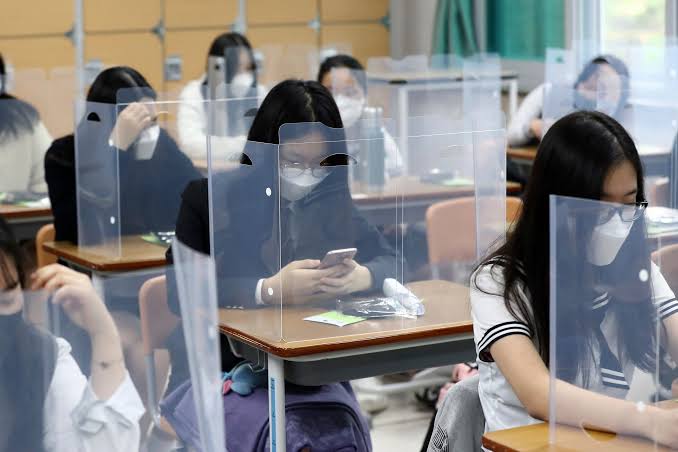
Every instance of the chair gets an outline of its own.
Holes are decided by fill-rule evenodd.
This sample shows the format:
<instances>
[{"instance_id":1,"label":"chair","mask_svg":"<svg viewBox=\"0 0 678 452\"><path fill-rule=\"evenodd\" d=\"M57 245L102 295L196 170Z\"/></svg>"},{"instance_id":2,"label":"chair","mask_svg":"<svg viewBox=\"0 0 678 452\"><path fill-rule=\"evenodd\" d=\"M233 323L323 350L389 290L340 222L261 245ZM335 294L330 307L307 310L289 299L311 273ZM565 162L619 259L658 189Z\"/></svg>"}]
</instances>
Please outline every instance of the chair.
<instances>
[{"instance_id":1,"label":"chair","mask_svg":"<svg viewBox=\"0 0 678 452\"><path fill-rule=\"evenodd\" d=\"M444 201L431 205L426 213L427 236L429 259L433 278L437 280L440 276L440 265L446 262L473 262L477 259L476 240L476 211L475 198L468 197ZM522 199L515 197L506 197L506 221L509 226L518 216L522 206Z\"/></svg>"},{"instance_id":2,"label":"chair","mask_svg":"<svg viewBox=\"0 0 678 452\"><path fill-rule=\"evenodd\" d=\"M481 451L482 438L485 426L485 420L478 392L479 376L475 375L458 382L448 391L442 404L437 413L431 438L428 445L427 452L454 452Z\"/></svg>"},{"instance_id":3,"label":"chair","mask_svg":"<svg viewBox=\"0 0 678 452\"><path fill-rule=\"evenodd\" d=\"M36 259L37 269L57 262L57 257L43 250L43 244L47 242L55 240L55 229L53 224L48 224L41 227L36 235Z\"/></svg>"},{"instance_id":4,"label":"chair","mask_svg":"<svg viewBox=\"0 0 678 452\"><path fill-rule=\"evenodd\" d=\"M170 311L167 301L167 292L166 277L162 275L148 280L140 287L139 296L141 331L146 366L146 372L148 399L147 401L149 412L155 425L159 425L160 419L158 404L158 389L156 384L155 349L162 349L167 338L178 325L181 320Z\"/></svg>"}]
</instances>

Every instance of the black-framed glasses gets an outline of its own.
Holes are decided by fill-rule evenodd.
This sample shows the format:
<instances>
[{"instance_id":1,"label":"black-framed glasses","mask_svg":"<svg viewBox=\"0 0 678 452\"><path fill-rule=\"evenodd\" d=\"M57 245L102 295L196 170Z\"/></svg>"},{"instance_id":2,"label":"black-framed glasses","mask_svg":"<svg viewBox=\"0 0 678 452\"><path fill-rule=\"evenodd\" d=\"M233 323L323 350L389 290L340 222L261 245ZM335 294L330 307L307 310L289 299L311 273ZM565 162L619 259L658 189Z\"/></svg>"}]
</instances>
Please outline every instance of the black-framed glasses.
<instances>
[{"instance_id":1,"label":"black-framed glasses","mask_svg":"<svg viewBox=\"0 0 678 452\"><path fill-rule=\"evenodd\" d=\"M643 216L649 202L645 201L638 202L616 206L606 206L600 209L600 212L598 220L599 225L605 224L613 218L615 214L618 214L623 222L634 222Z\"/></svg>"},{"instance_id":2,"label":"black-framed glasses","mask_svg":"<svg viewBox=\"0 0 678 452\"><path fill-rule=\"evenodd\" d=\"M320 164L308 164L296 162L285 161L281 161L280 164L281 172L284 176L292 178L300 176L305 172L309 170L314 177L320 177L324 176L327 172L329 168Z\"/></svg>"}]
</instances>

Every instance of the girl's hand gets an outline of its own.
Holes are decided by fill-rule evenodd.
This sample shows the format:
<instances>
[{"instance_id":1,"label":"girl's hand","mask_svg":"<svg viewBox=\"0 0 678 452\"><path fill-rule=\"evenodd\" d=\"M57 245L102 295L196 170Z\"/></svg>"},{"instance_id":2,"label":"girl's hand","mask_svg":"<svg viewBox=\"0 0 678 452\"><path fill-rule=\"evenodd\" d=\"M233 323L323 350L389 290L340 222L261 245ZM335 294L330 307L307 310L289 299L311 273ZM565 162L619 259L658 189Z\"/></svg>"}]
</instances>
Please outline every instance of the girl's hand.
<instances>
[{"instance_id":1,"label":"girl's hand","mask_svg":"<svg viewBox=\"0 0 678 452\"><path fill-rule=\"evenodd\" d=\"M119 114L114 128L111 134L110 139L113 145L119 149L123 150L127 150L138 137L141 132L150 126L155 123L155 117L149 107L140 103L131 103Z\"/></svg>"},{"instance_id":2,"label":"girl's hand","mask_svg":"<svg viewBox=\"0 0 678 452\"><path fill-rule=\"evenodd\" d=\"M344 295L367 290L372 286L372 276L368 268L360 265L355 261L351 259L347 259L338 267L342 267L336 270L334 275L324 277L320 282L320 290L325 293L335 295Z\"/></svg>"}]
</instances>

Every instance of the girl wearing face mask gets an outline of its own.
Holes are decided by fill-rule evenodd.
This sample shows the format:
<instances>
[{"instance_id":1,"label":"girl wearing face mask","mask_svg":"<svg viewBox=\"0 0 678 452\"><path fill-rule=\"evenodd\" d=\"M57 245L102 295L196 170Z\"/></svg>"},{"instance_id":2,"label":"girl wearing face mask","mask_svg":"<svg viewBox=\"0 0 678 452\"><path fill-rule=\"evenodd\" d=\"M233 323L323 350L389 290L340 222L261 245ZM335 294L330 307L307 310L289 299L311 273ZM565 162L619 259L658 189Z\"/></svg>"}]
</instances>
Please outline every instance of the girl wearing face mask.
<instances>
[{"instance_id":1,"label":"girl wearing face mask","mask_svg":"<svg viewBox=\"0 0 678 452\"><path fill-rule=\"evenodd\" d=\"M125 367L119 334L111 317L87 277L60 265L52 265L42 268L28 278L24 273L22 254L5 221L0 218L0 336L0 418L0 451L42 451L49 452L138 450L140 435L139 419L145 410ZM47 303L62 306L65 313L73 322L86 331L91 345L91 377L87 378L71 356L69 343L29 324L22 316L24 290L40 291L52 294Z\"/></svg>"},{"instance_id":2,"label":"girl wearing face mask","mask_svg":"<svg viewBox=\"0 0 678 452\"><path fill-rule=\"evenodd\" d=\"M92 168L94 178L99 167L104 175L110 172L111 153L117 153L118 186L110 187L105 184L107 178L103 176L100 190L78 198L76 175L76 140L73 134L54 140L45 157L45 172L54 220L57 241L69 241L78 245L78 221L87 220L88 224L106 222L110 219L102 213L104 206L117 196L120 208L120 235L136 235L173 230L181 199L181 193L190 181L200 178L200 174L164 129L157 124L157 113L152 104L155 93L143 76L130 67L114 67L101 72L93 83L87 95L87 103L92 107L78 125L80 139L78 153L80 169ZM130 372L135 383L142 393L145 389L138 302L135 297L130 297L126 302L118 302L112 308L112 313L122 334L125 354L130 363ZM88 351L76 348L72 352L80 365L86 368ZM111 118L100 118L98 123L90 113L95 110L110 113ZM115 107L120 93L130 104L120 111ZM79 335L79 330L65 325L65 335ZM73 340L73 344L85 344L83 340Z\"/></svg>"},{"instance_id":3,"label":"girl wearing face mask","mask_svg":"<svg viewBox=\"0 0 678 452\"><path fill-rule=\"evenodd\" d=\"M587 383L575 386L564 381L557 385L555 395L550 395L549 354L550 279L549 196L554 195L615 203L589 216L575 219L580 223L568 226L584 233L571 243L573 270L564 273L577 280L559 282L558 288L567 287L568 308L577 314L558 318L558 328L575 331L577 340L590 337L597 350L620 350L597 333L603 330L613 332L619 347L629 353L610 353L619 368L628 365L651 373L655 369L647 360L647 353L653 350L654 319L658 314L667 338L666 347L674 361L678 356L678 302L646 250L630 249L633 243L645 243L643 215L645 205L643 168L635 146L627 132L613 119L601 113L582 111L565 116L552 126L540 144L520 215L505 244L481 263L471 279L471 303L480 380L479 391L488 431L516 427L549 419L549 396L556 398L559 422L579 426L582 422L618 433L644 436L674 447L678 446L678 412L648 406L645 413L639 413L635 403L624 401L626 389L591 386L599 379L604 359L591 365L589 351L569 353L567 369L579 369L591 376ZM637 281L641 268L651 268L649 287L639 290L629 281ZM602 286L609 290L600 296ZM616 379L625 374L618 370Z\"/></svg>"},{"instance_id":4,"label":"girl wearing face mask","mask_svg":"<svg viewBox=\"0 0 678 452\"><path fill-rule=\"evenodd\" d=\"M252 308L275 303L278 287L283 287L283 303L300 304L333 299L344 295L381 289L385 278L392 277L400 259L381 234L360 215L353 203L348 184L348 157L346 152L340 114L330 93L320 83L287 80L274 87L265 98L252 124L240 169L217 176L212 185L212 196L222 206L212 219L215 237L220 237L215 245L220 306ZM177 239L202 253L210 253L210 218L207 180L192 182L184 193L177 225ZM328 251L355 247L358 251L354 259L326 269L319 268L321 260ZM183 339L179 330L170 342L173 366L172 384L179 382L180 368L174 364L181 361ZM300 130L287 142L279 143L279 130L284 123ZM222 367L229 370L238 360L227 347L222 347ZM170 306L179 315L177 299L170 293ZM264 195L270 188L275 185L271 196ZM280 260L267 258L280 253ZM256 143L264 143L264 152ZM279 244L277 224L281 229ZM275 158L280 143L279 159ZM279 206L277 192L279 179Z\"/></svg>"},{"instance_id":5,"label":"girl wearing face mask","mask_svg":"<svg viewBox=\"0 0 678 452\"><path fill-rule=\"evenodd\" d=\"M215 95L217 99L235 99L247 97L263 98L266 90L258 83L256 65L253 51L247 37L235 32L220 34L211 44L208 54L205 74L198 79L189 82L184 88L179 97L180 102L177 123L181 148L191 159L206 159L206 144L208 129L208 109L205 101L211 98L208 83L209 65L217 63L224 66L225 79L218 84L226 84L217 89ZM228 116L231 133L212 141L215 145L212 150L213 158L224 160L234 153L242 152L246 137L246 132L238 122L242 113L249 112L237 112ZM226 135L220 132L216 132L211 135Z\"/></svg>"},{"instance_id":6,"label":"girl wearing face mask","mask_svg":"<svg viewBox=\"0 0 678 452\"><path fill-rule=\"evenodd\" d=\"M574 84L575 91L574 108L578 110L600 110L611 116L616 117L624 106L629 94L629 71L624 62L612 55L601 55L588 62L577 78ZM508 145L516 147L528 145L542 139L544 125L542 118L544 99L544 84L541 84L527 95L509 124L507 132ZM598 101L596 92L599 88L605 91L604 97Z\"/></svg>"},{"instance_id":7,"label":"girl wearing face mask","mask_svg":"<svg viewBox=\"0 0 678 452\"><path fill-rule=\"evenodd\" d=\"M348 55L339 54L325 59L319 69L317 81L327 88L333 95L341 116L342 121L349 137L354 132L352 128L361 118L367 102L366 96L367 86L364 67L354 58ZM401 164L400 155L396 142L386 129L382 128L384 139L385 161L385 173L387 177L395 172ZM349 148L349 152L354 151Z\"/></svg>"}]
</instances>

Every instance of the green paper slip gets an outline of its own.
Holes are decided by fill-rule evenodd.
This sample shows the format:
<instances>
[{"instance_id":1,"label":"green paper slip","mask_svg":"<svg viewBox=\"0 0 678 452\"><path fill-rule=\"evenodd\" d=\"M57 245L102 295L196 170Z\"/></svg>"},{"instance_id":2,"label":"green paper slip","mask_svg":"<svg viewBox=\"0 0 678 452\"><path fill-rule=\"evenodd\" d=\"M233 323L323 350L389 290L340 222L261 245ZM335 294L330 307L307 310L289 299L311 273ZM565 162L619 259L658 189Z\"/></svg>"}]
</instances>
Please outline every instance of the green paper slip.
<instances>
[{"instance_id":1,"label":"green paper slip","mask_svg":"<svg viewBox=\"0 0 678 452\"><path fill-rule=\"evenodd\" d=\"M364 318L355 316L345 315L337 311L329 311L324 313L304 318L304 320L314 322L328 324L338 326L340 327L360 322L366 319Z\"/></svg>"}]
</instances>

